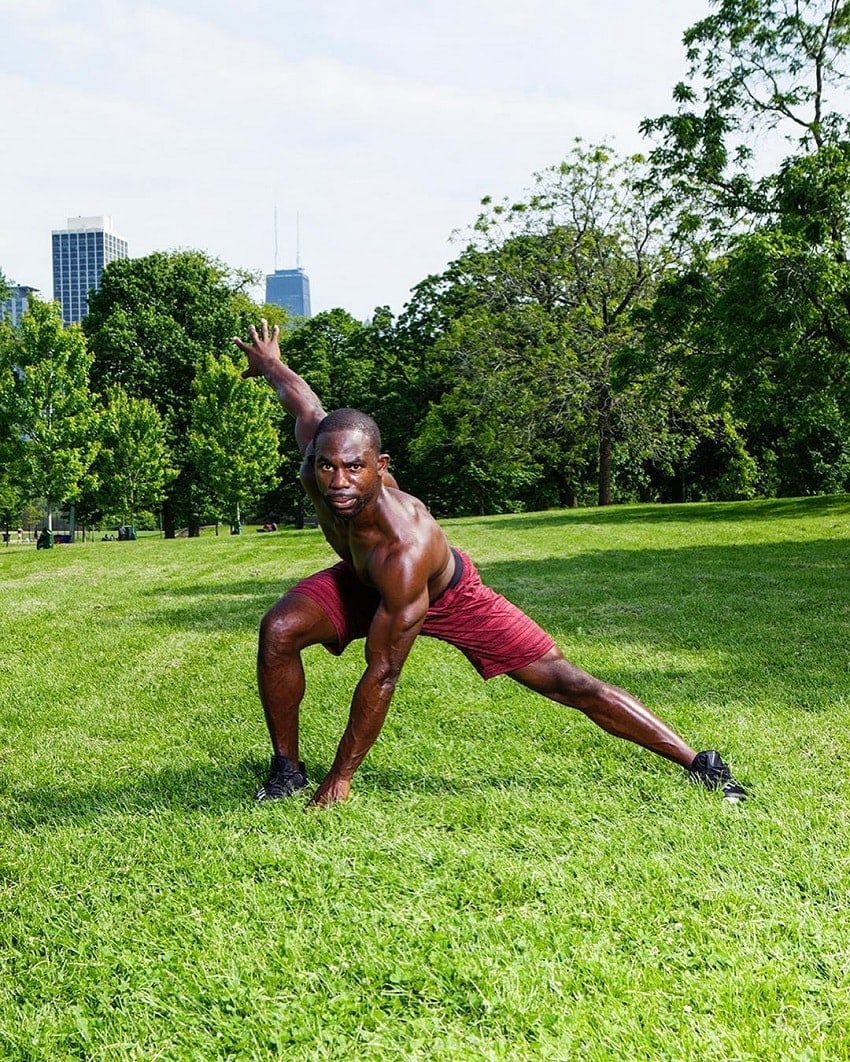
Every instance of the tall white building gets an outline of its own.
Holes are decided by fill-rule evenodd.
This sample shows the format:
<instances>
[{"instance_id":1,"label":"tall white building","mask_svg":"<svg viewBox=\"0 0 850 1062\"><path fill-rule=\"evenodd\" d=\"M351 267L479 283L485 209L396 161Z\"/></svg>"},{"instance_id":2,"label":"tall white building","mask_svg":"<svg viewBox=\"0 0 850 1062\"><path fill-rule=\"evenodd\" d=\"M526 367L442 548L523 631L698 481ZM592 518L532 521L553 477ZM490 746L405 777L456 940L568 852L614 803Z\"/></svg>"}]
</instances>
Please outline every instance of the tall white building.
<instances>
[{"instance_id":1,"label":"tall white building","mask_svg":"<svg viewBox=\"0 0 850 1062\"><path fill-rule=\"evenodd\" d=\"M66 325L81 321L88 312L87 298L90 291L99 289L103 268L112 261L128 257L127 241L114 232L110 216L69 218L66 229L52 231L53 282L54 298L61 304L63 321Z\"/></svg>"}]
</instances>

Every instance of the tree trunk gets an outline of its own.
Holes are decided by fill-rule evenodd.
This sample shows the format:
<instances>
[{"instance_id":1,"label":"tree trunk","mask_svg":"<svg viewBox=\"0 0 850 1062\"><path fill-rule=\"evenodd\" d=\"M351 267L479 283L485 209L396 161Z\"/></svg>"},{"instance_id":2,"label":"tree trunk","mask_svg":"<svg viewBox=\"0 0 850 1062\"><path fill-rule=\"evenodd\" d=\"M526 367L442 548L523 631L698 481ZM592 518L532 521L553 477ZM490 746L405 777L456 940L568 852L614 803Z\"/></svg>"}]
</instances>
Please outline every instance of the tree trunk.
<instances>
[{"instance_id":1,"label":"tree trunk","mask_svg":"<svg viewBox=\"0 0 850 1062\"><path fill-rule=\"evenodd\" d=\"M556 482L558 499L560 506L572 509L578 507L578 495L574 481L558 472Z\"/></svg>"},{"instance_id":2,"label":"tree trunk","mask_svg":"<svg viewBox=\"0 0 850 1062\"><path fill-rule=\"evenodd\" d=\"M612 504L612 457L611 400L610 394L606 388L601 398L598 421L598 506L607 506Z\"/></svg>"},{"instance_id":3,"label":"tree trunk","mask_svg":"<svg viewBox=\"0 0 850 1062\"><path fill-rule=\"evenodd\" d=\"M176 531L175 510L173 500L168 498L163 502L162 511L162 526L165 539L174 539L176 536Z\"/></svg>"},{"instance_id":4,"label":"tree trunk","mask_svg":"<svg viewBox=\"0 0 850 1062\"><path fill-rule=\"evenodd\" d=\"M687 493L685 473L684 464L678 469L675 481L675 488L674 501L683 503L686 501Z\"/></svg>"}]
</instances>

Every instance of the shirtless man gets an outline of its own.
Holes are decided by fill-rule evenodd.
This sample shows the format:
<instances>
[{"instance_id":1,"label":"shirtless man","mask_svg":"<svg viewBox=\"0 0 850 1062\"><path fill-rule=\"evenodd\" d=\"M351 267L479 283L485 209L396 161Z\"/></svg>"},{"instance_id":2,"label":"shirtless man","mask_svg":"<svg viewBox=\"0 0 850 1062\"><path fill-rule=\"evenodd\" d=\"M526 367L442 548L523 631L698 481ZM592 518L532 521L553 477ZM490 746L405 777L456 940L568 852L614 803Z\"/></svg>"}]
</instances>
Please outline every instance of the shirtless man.
<instances>
[{"instance_id":1,"label":"shirtless man","mask_svg":"<svg viewBox=\"0 0 850 1062\"><path fill-rule=\"evenodd\" d=\"M331 768L307 806L325 807L348 798L352 778L381 730L405 661L418 634L432 635L459 647L485 679L501 673L558 703L576 708L607 732L640 745L684 767L694 779L737 802L747 796L716 751L698 753L633 696L586 673L568 661L548 634L510 602L483 584L468 556L451 548L441 528L418 499L400 490L388 467L376 422L361 412L347 408L326 414L317 395L280 357L278 326L270 333L264 319L258 332L252 325L249 342L233 339L249 360L245 376L264 376L295 421L295 436L304 458L299 475L327 541L342 561L298 583L269 610L262 620L258 656L258 685L273 749L270 777L255 795L259 801L289 796L307 786L306 770L298 755L298 715L306 684L300 652L318 643L337 655L355 638L366 638L366 667L354 691L348 721Z\"/></svg>"}]
</instances>

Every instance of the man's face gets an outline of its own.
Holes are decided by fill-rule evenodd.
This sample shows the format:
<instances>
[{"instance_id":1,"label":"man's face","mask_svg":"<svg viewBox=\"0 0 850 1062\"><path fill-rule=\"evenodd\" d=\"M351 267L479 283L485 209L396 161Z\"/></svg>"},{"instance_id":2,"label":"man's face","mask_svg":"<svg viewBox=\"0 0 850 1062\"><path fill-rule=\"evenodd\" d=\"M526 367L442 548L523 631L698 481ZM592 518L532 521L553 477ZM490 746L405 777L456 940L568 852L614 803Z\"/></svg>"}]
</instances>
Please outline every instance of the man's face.
<instances>
[{"instance_id":1,"label":"man's face","mask_svg":"<svg viewBox=\"0 0 850 1062\"><path fill-rule=\"evenodd\" d=\"M338 519L350 520L357 516L379 493L381 486L381 475L387 466L387 456L378 454L363 433L356 429L322 433L316 442L314 462L317 485L328 507Z\"/></svg>"}]
</instances>

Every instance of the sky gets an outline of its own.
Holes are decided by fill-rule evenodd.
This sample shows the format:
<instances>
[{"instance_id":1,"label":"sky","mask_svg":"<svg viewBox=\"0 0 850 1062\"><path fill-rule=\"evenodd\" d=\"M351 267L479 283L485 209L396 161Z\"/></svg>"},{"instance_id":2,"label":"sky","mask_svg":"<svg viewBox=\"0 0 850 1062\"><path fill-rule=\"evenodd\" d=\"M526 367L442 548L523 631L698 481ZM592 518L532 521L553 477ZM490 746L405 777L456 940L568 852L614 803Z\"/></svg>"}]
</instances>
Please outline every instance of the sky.
<instances>
[{"instance_id":1,"label":"sky","mask_svg":"<svg viewBox=\"0 0 850 1062\"><path fill-rule=\"evenodd\" d=\"M672 111L672 87L685 76L684 30L710 12L709 0L286 0L172 0L162 4L128 0L0 0L0 91L4 116L0 154L0 267L8 279L52 297L51 232L78 216L108 215L134 258L162 250L198 248L231 267L266 273L300 264L310 278L313 313L339 306L363 321L380 305L400 313L416 284L458 256L484 196L516 199L531 185L534 174L565 159L576 141L609 144L620 154L649 150L639 122Z\"/></svg>"}]
</instances>

